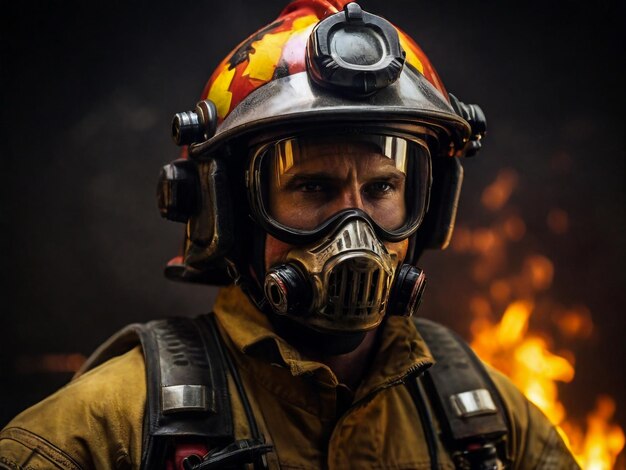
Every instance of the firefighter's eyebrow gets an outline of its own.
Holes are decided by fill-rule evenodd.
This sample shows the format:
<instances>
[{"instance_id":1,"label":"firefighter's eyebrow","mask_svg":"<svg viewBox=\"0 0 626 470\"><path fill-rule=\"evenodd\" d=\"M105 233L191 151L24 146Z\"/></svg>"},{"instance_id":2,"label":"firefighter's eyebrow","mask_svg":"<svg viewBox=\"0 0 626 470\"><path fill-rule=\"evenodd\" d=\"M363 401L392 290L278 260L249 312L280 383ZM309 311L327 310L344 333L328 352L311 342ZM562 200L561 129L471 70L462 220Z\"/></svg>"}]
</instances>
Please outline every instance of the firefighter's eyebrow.
<instances>
[{"instance_id":1,"label":"firefighter's eyebrow","mask_svg":"<svg viewBox=\"0 0 626 470\"><path fill-rule=\"evenodd\" d=\"M300 184L313 181L326 182L338 181L340 178L333 174L325 171L320 171L316 172L301 172L294 174L284 174L283 177L284 182L283 187L286 189L294 189Z\"/></svg>"},{"instance_id":2,"label":"firefighter's eyebrow","mask_svg":"<svg viewBox=\"0 0 626 470\"><path fill-rule=\"evenodd\" d=\"M399 182L403 181L407 178L404 173L395 169L391 169L393 170L388 170L382 171L369 175L366 179L367 181L378 180L384 180L394 182Z\"/></svg>"}]
</instances>

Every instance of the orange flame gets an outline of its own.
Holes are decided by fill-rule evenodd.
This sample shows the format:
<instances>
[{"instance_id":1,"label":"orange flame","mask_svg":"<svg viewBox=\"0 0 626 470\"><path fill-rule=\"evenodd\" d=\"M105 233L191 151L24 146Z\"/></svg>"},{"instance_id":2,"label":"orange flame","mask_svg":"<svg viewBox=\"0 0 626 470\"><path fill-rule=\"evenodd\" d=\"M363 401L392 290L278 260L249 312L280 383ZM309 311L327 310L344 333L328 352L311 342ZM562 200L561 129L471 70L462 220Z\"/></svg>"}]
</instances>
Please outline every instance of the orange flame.
<instances>
[{"instance_id":1,"label":"orange flame","mask_svg":"<svg viewBox=\"0 0 626 470\"><path fill-rule=\"evenodd\" d=\"M625 438L623 430L618 426L610 423L615 411L615 401L607 396L600 396L597 401L594 410L588 414L586 422L587 432L583 433L581 428L571 423L565 422L562 427L570 439L570 444L575 456L582 467L586 469L602 470L611 468L615 461L615 457L624 448Z\"/></svg>"},{"instance_id":2,"label":"orange flame","mask_svg":"<svg viewBox=\"0 0 626 470\"><path fill-rule=\"evenodd\" d=\"M559 396L558 383L570 383L575 376L574 355L567 351L553 352L553 339L545 332L531 331L530 321L542 294L544 299L554 280L555 270L553 262L545 256L535 253L522 258L520 272L511 275L507 249L509 244L519 242L526 235L526 223L514 210L505 207L519 183L519 177L513 169L504 169L483 192L481 202L487 211L493 213L501 212L498 220L489 227L460 227L456 232L451 245L454 252L475 255L470 271L471 277L481 290L470 299L470 307L473 317L470 327L472 347L482 359L507 375L532 403L538 406L557 428L582 468L590 470L612 469L625 444L624 430L612 423L616 404L611 397L601 396L583 425L570 418ZM553 302L549 304L550 317L563 339L587 338L594 329L590 311L583 306L565 308ZM560 208L547 208L546 227L555 236L565 235L570 229L569 213ZM499 321L493 321L493 314L502 308L503 313Z\"/></svg>"},{"instance_id":3,"label":"orange flame","mask_svg":"<svg viewBox=\"0 0 626 470\"><path fill-rule=\"evenodd\" d=\"M617 456L624 446L624 433L620 427L610 423L615 410L614 400L606 396L599 399L595 409L587 418L586 432L579 426L567 420L565 407L558 398L557 382L570 382L574 377L574 368L573 361L550 351L548 342L545 338L528 332L528 324L534 307L531 301L516 301L508 305L499 323L493 323L483 317L475 318L471 325L471 331L474 337L470 345L484 360L508 375L529 400L539 407L558 428L580 465L585 469L612 469Z\"/></svg>"},{"instance_id":4,"label":"orange flame","mask_svg":"<svg viewBox=\"0 0 626 470\"><path fill-rule=\"evenodd\" d=\"M23 355L18 357L15 364L15 367L18 373L23 374L50 373L63 373L76 372L86 360L85 356L79 353L59 354L53 354L49 353L38 355Z\"/></svg>"}]
</instances>

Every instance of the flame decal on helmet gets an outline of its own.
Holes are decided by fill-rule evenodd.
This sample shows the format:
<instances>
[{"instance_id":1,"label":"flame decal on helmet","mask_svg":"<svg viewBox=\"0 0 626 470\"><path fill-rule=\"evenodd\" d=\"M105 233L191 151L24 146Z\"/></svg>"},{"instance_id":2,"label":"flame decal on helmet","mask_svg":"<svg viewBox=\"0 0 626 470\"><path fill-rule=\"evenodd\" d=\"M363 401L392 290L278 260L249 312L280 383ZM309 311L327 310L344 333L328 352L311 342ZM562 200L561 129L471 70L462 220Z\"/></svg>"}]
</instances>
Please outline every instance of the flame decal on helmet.
<instances>
[{"instance_id":1,"label":"flame decal on helmet","mask_svg":"<svg viewBox=\"0 0 626 470\"><path fill-rule=\"evenodd\" d=\"M266 26L258 31L238 46L229 58L228 61L229 68L231 69L248 60L251 53L255 53L254 43L261 39L270 32L279 28L284 23L281 19Z\"/></svg>"},{"instance_id":2,"label":"flame decal on helmet","mask_svg":"<svg viewBox=\"0 0 626 470\"><path fill-rule=\"evenodd\" d=\"M401 45L406 54L406 63L410 65L421 74L424 74L424 67L417 55L414 47L411 47L410 39L405 34L398 30L398 34Z\"/></svg>"},{"instance_id":3,"label":"flame decal on helmet","mask_svg":"<svg viewBox=\"0 0 626 470\"><path fill-rule=\"evenodd\" d=\"M236 69L222 68L222 72L218 74L211 86L208 97L210 99L215 103L219 117L222 118L229 112L232 100L232 94L230 90L230 86L234 77Z\"/></svg>"},{"instance_id":4,"label":"flame decal on helmet","mask_svg":"<svg viewBox=\"0 0 626 470\"><path fill-rule=\"evenodd\" d=\"M252 44L256 52L250 56L248 67L243 71L243 76L249 76L249 78L261 80L265 83L272 79L276 68L282 55L285 45L294 35L302 35L307 38L312 28L306 28L313 25L317 22L317 18L313 15L309 15L304 17L296 19L293 23L293 29L289 31L267 34L260 40Z\"/></svg>"},{"instance_id":5,"label":"flame decal on helmet","mask_svg":"<svg viewBox=\"0 0 626 470\"><path fill-rule=\"evenodd\" d=\"M275 78L275 72L280 63L280 76L288 75L306 70L304 53L306 41L311 30L318 20L317 16L311 14L302 16L297 11L280 21L276 21L239 45L233 53L224 60L216 70L208 83L203 96L213 101L216 105L219 117L222 121L238 103L254 90ZM293 39L294 45L289 45Z\"/></svg>"}]
</instances>

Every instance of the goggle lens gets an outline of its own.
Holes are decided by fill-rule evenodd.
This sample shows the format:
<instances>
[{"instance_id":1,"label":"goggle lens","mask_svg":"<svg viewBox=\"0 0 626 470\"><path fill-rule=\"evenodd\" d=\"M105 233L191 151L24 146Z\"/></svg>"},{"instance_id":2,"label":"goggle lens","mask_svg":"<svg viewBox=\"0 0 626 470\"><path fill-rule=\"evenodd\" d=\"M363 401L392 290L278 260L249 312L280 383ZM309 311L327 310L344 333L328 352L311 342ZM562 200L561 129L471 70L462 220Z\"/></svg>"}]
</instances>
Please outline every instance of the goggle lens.
<instances>
[{"instance_id":1,"label":"goggle lens","mask_svg":"<svg viewBox=\"0 0 626 470\"><path fill-rule=\"evenodd\" d=\"M419 224L425 212L430 184L430 156L427 145L422 141L382 135L341 135L329 137L304 136L282 140L270 145L261 156L262 162L257 167L261 173L255 180L262 182L257 190L261 192L261 213L267 217L269 222L292 230L310 233L346 209L361 209L384 231L391 233L402 231L413 224Z\"/></svg>"}]
</instances>

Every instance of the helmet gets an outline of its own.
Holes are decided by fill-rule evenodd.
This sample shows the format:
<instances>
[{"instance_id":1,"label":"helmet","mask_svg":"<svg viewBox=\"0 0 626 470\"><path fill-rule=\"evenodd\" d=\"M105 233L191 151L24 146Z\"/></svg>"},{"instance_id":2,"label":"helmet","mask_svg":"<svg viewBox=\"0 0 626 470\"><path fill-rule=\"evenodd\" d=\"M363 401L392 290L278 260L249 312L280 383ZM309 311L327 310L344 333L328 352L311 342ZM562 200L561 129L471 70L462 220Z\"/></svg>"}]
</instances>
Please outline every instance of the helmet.
<instances>
[{"instance_id":1,"label":"helmet","mask_svg":"<svg viewBox=\"0 0 626 470\"><path fill-rule=\"evenodd\" d=\"M361 332L377 327L385 312L409 315L416 309L424 286L424 274L414 266L424 248L445 248L451 237L463 172L458 158L477 153L486 130L485 117L478 106L464 104L448 93L428 59L411 38L384 19L362 10L358 4L340 0L297 0L288 5L276 20L241 43L215 70L194 110L176 114L171 128L175 142L185 148L184 157L162 168L158 189L159 206L163 217L187 224L182 254L168 264L165 275L174 279L213 284L240 283L260 308L289 316L320 332ZM272 191L279 190L293 165L310 164L328 145L349 144L342 152L373 153L384 156L403 184L402 209L395 220L391 217L393 204L377 212L355 207L320 216L285 221L272 201ZM296 247L281 266L265 266L263 255L267 234ZM408 239L409 245L404 261L386 245Z\"/></svg>"}]
</instances>

